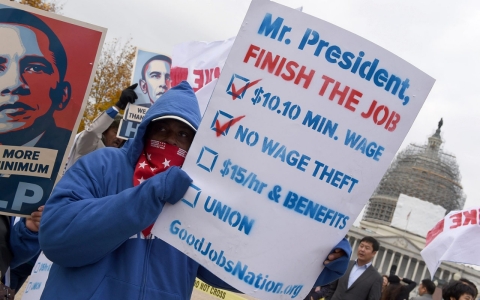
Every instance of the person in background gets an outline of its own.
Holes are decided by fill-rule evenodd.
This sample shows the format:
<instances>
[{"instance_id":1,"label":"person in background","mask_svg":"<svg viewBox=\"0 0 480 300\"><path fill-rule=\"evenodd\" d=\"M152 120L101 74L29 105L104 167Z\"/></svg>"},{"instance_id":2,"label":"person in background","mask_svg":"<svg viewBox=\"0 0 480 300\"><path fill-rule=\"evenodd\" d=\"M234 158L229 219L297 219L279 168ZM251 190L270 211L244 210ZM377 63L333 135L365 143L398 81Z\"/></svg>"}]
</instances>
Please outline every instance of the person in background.
<instances>
[{"instance_id":1,"label":"person in background","mask_svg":"<svg viewBox=\"0 0 480 300\"><path fill-rule=\"evenodd\" d=\"M40 253L40 248L38 240L38 233L40 226L40 221L45 207L41 206L27 218L18 218L0 215L0 275L1 279L0 288L0 296L3 299L13 299L15 292L15 288L11 284L10 272L9 268L16 268L28 261Z\"/></svg>"},{"instance_id":2,"label":"person in background","mask_svg":"<svg viewBox=\"0 0 480 300\"><path fill-rule=\"evenodd\" d=\"M417 283L409 279L405 278L400 278L395 275L391 275L387 278L389 283L382 294L382 300L409 300L409 293L416 287ZM407 285L400 284L402 282L406 283Z\"/></svg>"},{"instance_id":3,"label":"person in background","mask_svg":"<svg viewBox=\"0 0 480 300\"><path fill-rule=\"evenodd\" d=\"M388 284L388 276L386 275L382 275L383 282L382 285L382 293L383 293Z\"/></svg>"},{"instance_id":4,"label":"person in background","mask_svg":"<svg viewBox=\"0 0 480 300\"><path fill-rule=\"evenodd\" d=\"M120 121L122 117L119 113L120 110L124 110L128 103L134 103L137 98L137 96L134 90L138 84L135 84L123 90L119 99L116 104L98 116L85 130L78 134L72 147L65 169L66 172L79 158L95 150L106 147L113 147L118 148L122 146L125 141L117 137L117 133Z\"/></svg>"},{"instance_id":5,"label":"person in background","mask_svg":"<svg viewBox=\"0 0 480 300\"><path fill-rule=\"evenodd\" d=\"M465 278L460 278L459 281L470 286L474 289L475 292L474 297L476 299L478 294L478 290L475 284L469 280Z\"/></svg>"},{"instance_id":6,"label":"person in background","mask_svg":"<svg viewBox=\"0 0 480 300\"><path fill-rule=\"evenodd\" d=\"M476 292L472 286L467 283L460 281L451 281L443 287L442 290L442 300L474 300Z\"/></svg>"},{"instance_id":7,"label":"person in background","mask_svg":"<svg viewBox=\"0 0 480 300\"><path fill-rule=\"evenodd\" d=\"M417 297L413 297L409 300L423 300L432 299L432 295L434 294L436 287L435 283L429 279L423 279L419 285L418 290L419 296Z\"/></svg>"},{"instance_id":8,"label":"person in background","mask_svg":"<svg viewBox=\"0 0 480 300\"><path fill-rule=\"evenodd\" d=\"M379 300L381 296L382 284L382 277L372 265L372 261L379 249L380 245L376 239L370 236L362 238L357 250L357 261L350 261L347 271L334 285L335 289L335 292L332 297L332 300Z\"/></svg>"},{"instance_id":9,"label":"person in background","mask_svg":"<svg viewBox=\"0 0 480 300\"><path fill-rule=\"evenodd\" d=\"M314 288L312 288L310 292L304 300L318 300L322 299L327 300L331 299L332 296L335 291L334 288L334 282L331 283L323 286L318 286Z\"/></svg>"}]
</instances>

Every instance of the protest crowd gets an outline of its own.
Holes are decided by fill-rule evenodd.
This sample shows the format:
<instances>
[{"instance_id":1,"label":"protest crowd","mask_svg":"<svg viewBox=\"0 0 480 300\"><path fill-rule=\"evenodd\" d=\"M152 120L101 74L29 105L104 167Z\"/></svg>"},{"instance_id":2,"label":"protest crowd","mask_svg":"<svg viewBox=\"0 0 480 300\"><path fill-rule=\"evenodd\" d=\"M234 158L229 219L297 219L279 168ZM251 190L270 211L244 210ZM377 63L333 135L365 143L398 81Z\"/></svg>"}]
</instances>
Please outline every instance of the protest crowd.
<instances>
[{"instance_id":1,"label":"protest crowd","mask_svg":"<svg viewBox=\"0 0 480 300\"><path fill-rule=\"evenodd\" d=\"M51 194L43 195L31 185L25 188L25 201L40 194L47 199L44 205L33 207L30 214L15 217L11 210L0 216L0 274L2 278L0 299L13 299L32 271L41 252L53 262L40 299L191 299L196 278L215 288L236 293L242 292L214 274L209 269L152 233L152 227L166 207L178 205L192 184L192 179L182 167L202 121L202 116L196 94L189 81L182 81L173 87L171 79L172 59L162 55L153 56L141 66L141 79L124 88L117 102L99 115L82 131L73 138L70 131L55 125L55 112L63 110L72 100L72 84L67 81L67 48L46 22L31 13L15 8L0 8L0 36L9 36L12 41L9 47L0 44L0 146L7 145L28 149L38 147L57 151L56 157L47 161L53 173L61 177L54 185L51 179L45 186L52 189ZM341 239L329 252L327 256L315 257L322 269L304 300L411 300L431 299L438 286L427 278L418 283L392 274L379 274L372 262L381 245L374 237L366 236L360 242L357 249L352 249L346 238ZM442 288L443 300L472 300L477 298L477 287L467 279L445 283ZM120 133L129 106L146 104L138 102L140 93L148 96L147 111L135 129L135 137L123 138ZM22 187L22 182L13 174L0 174L2 193L7 193L7 187ZM47 108L35 109L45 104L31 103L30 94L49 103ZM264 279L262 284L261 275L250 283L266 290ZM16 189L7 194L16 197L19 193ZM351 260L352 250L356 250L356 260ZM9 78L1 72L12 72ZM5 154L12 149L2 148ZM14 62L5 64L11 58Z\"/></svg>"},{"instance_id":2,"label":"protest crowd","mask_svg":"<svg viewBox=\"0 0 480 300\"><path fill-rule=\"evenodd\" d=\"M381 276L372 264L373 259L380 247L379 243L375 238L367 236L361 240L357 250L357 260L351 261L345 274L337 280L327 285L314 287L304 300L355 300L423 300L432 299L437 287L433 281L427 278L423 279L418 286L417 292L418 296L410 296L410 293L416 288L417 283L407 278L400 278L393 274ZM443 285L439 294L443 300L472 300L477 299L478 293L477 287L470 280L461 277L459 280L453 280Z\"/></svg>"}]
</instances>

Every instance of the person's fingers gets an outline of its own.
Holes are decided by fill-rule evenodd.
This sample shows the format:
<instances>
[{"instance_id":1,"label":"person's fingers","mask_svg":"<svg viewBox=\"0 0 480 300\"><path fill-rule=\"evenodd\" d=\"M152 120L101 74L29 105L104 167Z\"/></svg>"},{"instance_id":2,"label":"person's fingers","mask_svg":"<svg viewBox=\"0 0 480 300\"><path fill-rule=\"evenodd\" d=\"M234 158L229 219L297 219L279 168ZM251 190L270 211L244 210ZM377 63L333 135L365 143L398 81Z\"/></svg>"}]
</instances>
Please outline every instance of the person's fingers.
<instances>
[{"instance_id":1,"label":"person's fingers","mask_svg":"<svg viewBox=\"0 0 480 300\"><path fill-rule=\"evenodd\" d=\"M342 254L340 253L332 253L328 256L328 260L334 260L342 256Z\"/></svg>"},{"instance_id":2,"label":"person's fingers","mask_svg":"<svg viewBox=\"0 0 480 300\"><path fill-rule=\"evenodd\" d=\"M127 89L134 90L138 85L138 83L134 83L134 84L128 87Z\"/></svg>"},{"instance_id":3,"label":"person's fingers","mask_svg":"<svg viewBox=\"0 0 480 300\"><path fill-rule=\"evenodd\" d=\"M44 212L38 211L31 213L31 217L33 218L37 217L41 217L43 213Z\"/></svg>"}]
</instances>

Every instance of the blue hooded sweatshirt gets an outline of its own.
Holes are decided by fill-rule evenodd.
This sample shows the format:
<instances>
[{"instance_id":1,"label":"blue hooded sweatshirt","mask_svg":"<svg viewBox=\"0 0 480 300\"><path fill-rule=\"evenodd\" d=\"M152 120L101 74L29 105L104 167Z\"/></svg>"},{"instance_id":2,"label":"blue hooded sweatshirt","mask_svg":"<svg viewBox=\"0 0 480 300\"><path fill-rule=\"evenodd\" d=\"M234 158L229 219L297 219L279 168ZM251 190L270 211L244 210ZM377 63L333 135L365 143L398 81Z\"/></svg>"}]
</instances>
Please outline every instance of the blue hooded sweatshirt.
<instances>
[{"instance_id":1,"label":"blue hooded sweatshirt","mask_svg":"<svg viewBox=\"0 0 480 300\"><path fill-rule=\"evenodd\" d=\"M139 127L135 138L128 141L123 148L104 148L93 152L80 159L66 173L57 185L46 205L42 217L39 238L41 248L53 264L41 299L191 299L195 276L214 286L230 290L234 289L216 277L189 257L158 238L142 238L141 231L156 221L166 202L174 203L183 196L191 181L187 174L175 166L133 187L134 169L144 147L144 138L148 124L160 116L174 116L182 118L197 129L201 119L197 100L188 82L183 82L163 95L148 111ZM327 283L334 280L344 273L348 264L348 256L328 264L332 267L323 271L319 279L323 276ZM342 241L340 246L350 255L350 247L346 241Z\"/></svg>"}]
</instances>

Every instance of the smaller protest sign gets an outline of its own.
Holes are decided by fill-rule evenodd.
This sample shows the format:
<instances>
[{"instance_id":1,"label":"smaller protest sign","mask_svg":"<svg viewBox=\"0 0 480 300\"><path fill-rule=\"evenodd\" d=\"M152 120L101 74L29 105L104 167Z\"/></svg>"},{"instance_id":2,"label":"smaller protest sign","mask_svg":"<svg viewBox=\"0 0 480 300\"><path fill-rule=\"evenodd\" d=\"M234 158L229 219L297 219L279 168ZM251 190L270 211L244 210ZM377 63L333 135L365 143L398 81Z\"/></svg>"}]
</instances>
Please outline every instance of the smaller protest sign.
<instances>
[{"instance_id":1,"label":"smaller protest sign","mask_svg":"<svg viewBox=\"0 0 480 300\"><path fill-rule=\"evenodd\" d=\"M40 299L49 275L49 272L53 263L45 256L43 252L41 252L32 270L32 272L26 285L26 288L23 295L21 299L24 300L36 300Z\"/></svg>"},{"instance_id":2,"label":"smaller protest sign","mask_svg":"<svg viewBox=\"0 0 480 300\"><path fill-rule=\"evenodd\" d=\"M11 215L28 216L46 202L55 184L59 180L77 129L84 111L106 31L105 29L13 2L1 1L0 8L0 61L6 62L0 68L11 80L0 80L0 104L0 170L0 213Z\"/></svg>"},{"instance_id":3,"label":"smaller protest sign","mask_svg":"<svg viewBox=\"0 0 480 300\"><path fill-rule=\"evenodd\" d=\"M138 97L135 103L137 104L152 104L162 96L171 86L170 72L172 60L169 56L162 54L137 48L131 83L139 83L135 91Z\"/></svg>"},{"instance_id":4,"label":"smaller protest sign","mask_svg":"<svg viewBox=\"0 0 480 300\"><path fill-rule=\"evenodd\" d=\"M480 232L479 228L480 222L480 208L473 208L459 211L452 211L448 214L429 231L426 238L426 245L421 254L428 268L432 278L442 261L449 261L459 263L471 264L480 266L480 258L474 251L480 247Z\"/></svg>"},{"instance_id":5,"label":"smaller protest sign","mask_svg":"<svg viewBox=\"0 0 480 300\"><path fill-rule=\"evenodd\" d=\"M129 104L126 109L123 119L120 123L117 137L125 140L134 137L141 120L150 106L162 96L167 90L171 88L170 70L172 61L170 57L166 55L144 50L137 48L131 82L133 84L138 83L135 92L138 97L134 105Z\"/></svg>"},{"instance_id":6,"label":"smaller protest sign","mask_svg":"<svg viewBox=\"0 0 480 300\"><path fill-rule=\"evenodd\" d=\"M137 122L141 122L146 113L148 109L148 107L131 104L129 104L125 112L125 114L124 119L127 120Z\"/></svg>"}]
</instances>

